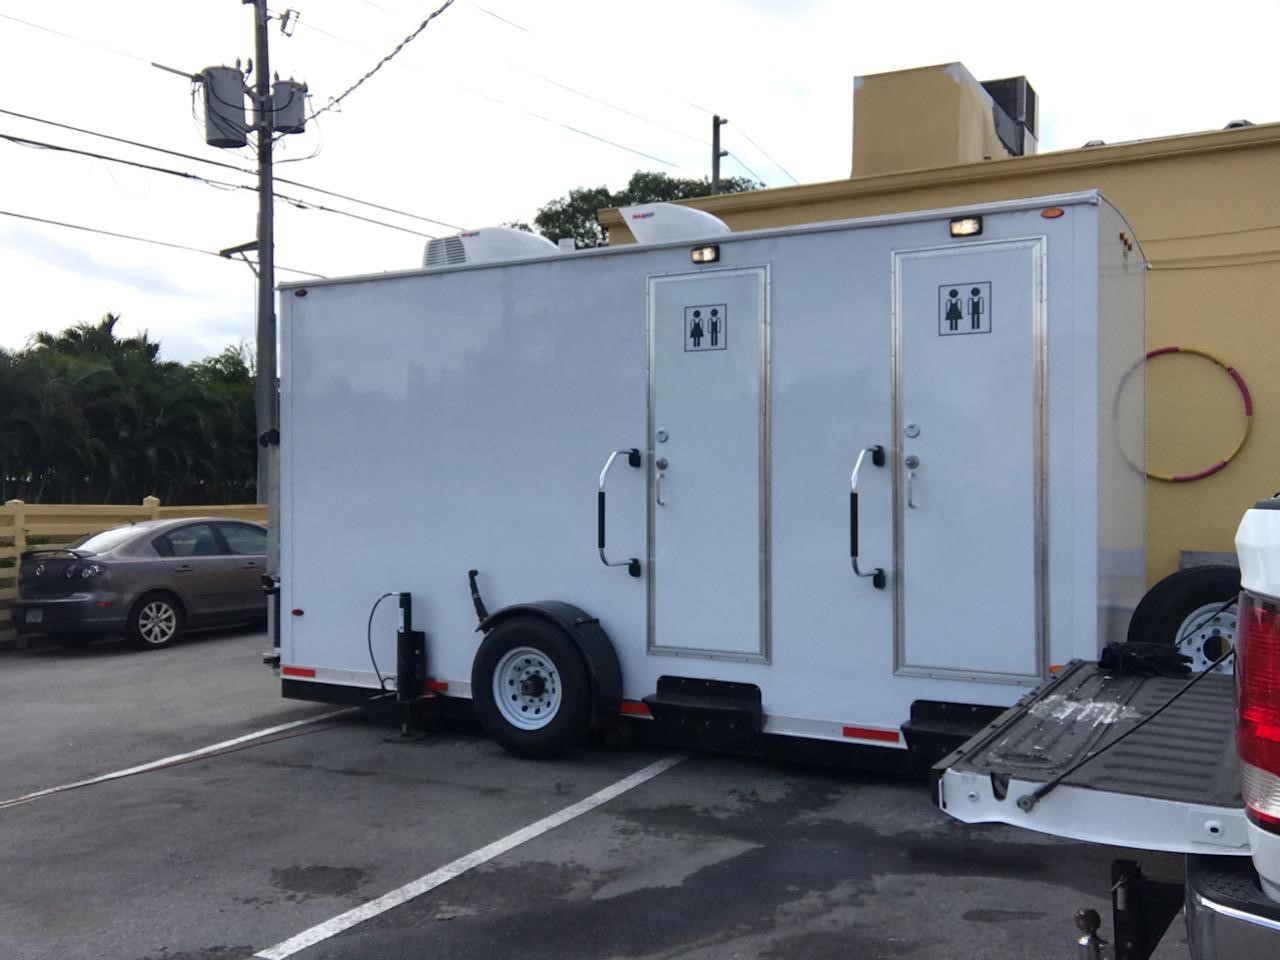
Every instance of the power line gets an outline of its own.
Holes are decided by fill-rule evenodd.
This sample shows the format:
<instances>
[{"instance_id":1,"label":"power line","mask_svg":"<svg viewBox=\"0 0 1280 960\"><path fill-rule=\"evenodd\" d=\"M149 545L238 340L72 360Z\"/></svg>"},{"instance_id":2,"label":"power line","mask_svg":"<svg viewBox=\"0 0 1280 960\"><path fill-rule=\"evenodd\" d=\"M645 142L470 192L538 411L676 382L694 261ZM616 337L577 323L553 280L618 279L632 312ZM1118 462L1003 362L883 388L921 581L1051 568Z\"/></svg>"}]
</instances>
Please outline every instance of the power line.
<instances>
[{"instance_id":1,"label":"power line","mask_svg":"<svg viewBox=\"0 0 1280 960\"><path fill-rule=\"evenodd\" d=\"M496 13L475 3L471 3L470 6L483 13L526 33L532 33L532 31L518 23Z\"/></svg>"},{"instance_id":2,"label":"power line","mask_svg":"<svg viewBox=\"0 0 1280 960\"><path fill-rule=\"evenodd\" d=\"M508 63L512 68L586 99L684 138L705 146L706 142L705 138L696 136L670 126L664 123L639 114L586 92L523 67Z\"/></svg>"},{"instance_id":3,"label":"power line","mask_svg":"<svg viewBox=\"0 0 1280 960\"><path fill-rule=\"evenodd\" d=\"M407 36L388 54L381 59L366 73L335 98L331 98L325 106L312 113L312 118L326 111L334 109L348 96L361 86L403 50L406 46L420 35L433 20L447 10L456 0L446 0L443 4L431 12L414 31Z\"/></svg>"},{"instance_id":4,"label":"power line","mask_svg":"<svg viewBox=\"0 0 1280 960\"><path fill-rule=\"evenodd\" d=\"M211 179L189 172L139 162L76 148L0 133L0 139L21 145L84 156L106 162L110 162L195 181L219 188L257 192L256 186ZM435 235L403 227L343 210L310 203L298 198L275 192L274 197L299 209L320 211L348 217L364 222L434 240Z\"/></svg>"},{"instance_id":5,"label":"power line","mask_svg":"<svg viewBox=\"0 0 1280 960\"><path fill-rule=\"evenodd\" d=\"M585 130L516 105L491 94L454 82L453 86L465 92L542 121L675 169L687 169L680 165L640 150L589 132ZM548 83L554 85L650 124L657 126L699 143L705 143L701 139L598 98L569 86L507 61L508 66ZM301 20L300 25L315 32L358 49L367 49L360 44ZM309 116L316 117L326 107L316 111Z\"/></svg>"},{"instance_id":6,"label":"power line","mask_svg":"<svg viewBox=\"0 0 1280 960\"><path fill-rule=\"evenodd\" d=\"M219 252L177 243L138 236L61 221L38 217L6 210L0 210L0 215L28 221L67 228L85 232L175 249L211 256L220 259L230 259L222 256ZM319 279L327 279L324 275L277 265L276 269Z\"/></svg>"},{"instance_id":7,"label":"power line","mask_svg":"<svg viewBox=\"0 0 1280 960\"><path fill-rule=\"evenodd\" d=\"M247 175L256 177L256 171L228 163L149 144L2 108L0 114L11 116L123 144L188 160L235 171ZM424 216L338 192L282 177L275 177L277 181L329 196L414 219L460 231L467 228L434 218Z\"/></svg>"},{"instance_id":8,"label":"power line","mask_svg":"<svg viewBox=\"0 0 1280 960\"><path fill-rule=\"evenodd\" d=\"M727 154L734 159L755 181L767 187L767 185L763 178L761 177L738 156L732 151Z\"/></svg>"},{"instance_id":9,"label":"power line","mask_svg":"<svg viewBox=\"0 0 1280 960\"><path fill-rule=\"evenodd\" d=\"M687 169L680 165L637 149L629 147L617 142L597 135L585 130L531 111L526 111L532 116L583 136L615 147L675 169ZM497 98L489 97L499 103L505 103Z\"/></svg>"},{"instance_id":10,"label":"power line","mask_svg":"<svg viewBox=\"0 0 1280 960\"><path fill-rule=\"evenodd\" d=\"M475 3L471 2L469 6L527 34L537 36L537 32ZM685 104L708 115L713 115L714 111L692 102L684 99L682 95L678 95L667 91L665 95ZM699 139L699 142L706 144L703 140ZM688 134L680 134L686 136Z\"/></svg>"},{"instance_id":11,"label":"power line","mask_svg":"<svg viewBox=\"0 0 1280 960\"><path fill-rule=\"evenodd\" d=\"M643 151L592 133L567 123L561 122L460 84L455 84L459 89L547 123L653 161L674 169L688 170L688 168ZM217 166L256 176L256 172L220 161L216 161L95 132L6 110L0 109L0 113L4 113L43 123L47 123L90 135L102 137L146 149L151 149L192 160ZM278 181L367 206L462 231L468 228L433 218L410 213L391 207L277 176ZM435 11L408 37L363 77L327 105L313 112L310 119L334 107L392 58L411 40L419 34L431 20L455 1L448 1ZM102 49L141 62L151 64L149 60L138 56L18 18L0 14L0 16L55 35ZM336 40L359 47L350 41L316 27L305 21L300 21L301 25ZM661 127L665 125L603 101L597 101L620 111ZM557 84L590 99L598 99L565 85ZM671 131L692 139L697 139L685 133L666 127ZM530 71L525 71L550 83L557 83ZM689 104L697 109L710 112L695 104ZM533 33L526 28L519 27L526 32ZM497 16L486 10L482 11Z\"/></svg>"},{"instance_id":12,"label":"power line","mask_svg":"<svg viewBox=\"0 0 1280 960\"><path fill-rule=\"evenodd\" d=\"M0 13L0 17L26 26L89 46L104 50L111 53L149 65L151 63L147 59L125 51L92 41L14 16L8 14Z\"/></svg>"},{"instance_id":13,"label":"power line","mask_svg":"<svg viewBox=\"0 0 1280 960\"><path fill-rule=\"evenodd\" d=\"M799 184L799 180L788 171L766 151L743 131L739 127L735 127L736 131L749 143L757 149L762 154L779 170L783 173L797 185Z\"/></svg>"}]
</instances>

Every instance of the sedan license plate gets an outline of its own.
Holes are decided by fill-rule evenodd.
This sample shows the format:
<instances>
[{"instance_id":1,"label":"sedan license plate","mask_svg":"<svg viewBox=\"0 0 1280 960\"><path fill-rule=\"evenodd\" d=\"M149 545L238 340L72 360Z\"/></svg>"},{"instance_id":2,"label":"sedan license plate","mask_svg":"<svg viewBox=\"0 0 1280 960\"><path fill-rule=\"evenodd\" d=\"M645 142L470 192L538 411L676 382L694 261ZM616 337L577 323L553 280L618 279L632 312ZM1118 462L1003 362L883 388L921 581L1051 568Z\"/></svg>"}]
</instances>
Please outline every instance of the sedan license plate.
<instances>
[{"instance_id":1,"label":"sedan license plate","mask_svg":"<svg viewBox=\"0 0 1280 960\"><path fill-rule=\"evenodd\" d=\"M29 624L37 624L42 622L43 618L43 610L33 609L31 610L27 610L25 614L25 622Z\"/></svg>"}]
</instances>

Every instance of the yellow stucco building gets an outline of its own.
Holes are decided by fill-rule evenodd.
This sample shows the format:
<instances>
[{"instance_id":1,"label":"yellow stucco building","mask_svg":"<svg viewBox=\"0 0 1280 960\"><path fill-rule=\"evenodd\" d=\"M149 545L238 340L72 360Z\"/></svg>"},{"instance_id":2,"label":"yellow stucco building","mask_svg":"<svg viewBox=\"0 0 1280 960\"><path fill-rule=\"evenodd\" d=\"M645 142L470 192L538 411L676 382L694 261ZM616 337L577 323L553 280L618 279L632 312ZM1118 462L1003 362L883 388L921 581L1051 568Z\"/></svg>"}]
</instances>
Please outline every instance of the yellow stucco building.
<instances>
[{"instance_id":1,"label":"yellow stucco building","mask_svg":"<svg viewBox=\"0 0 1280 960\"><path fill-rule=\"evenodd\" d=\"M1243 448L1222 470L1202 479L1175 483L1148 479L1148 577L1152 582L1179 567L1179 551L1231 551L1238 520L1249 505L1280 488L1280 198L1280 124L1264 124L1018 157L1008 157L992 127L990 99L958 63L859 79L855 84L853 175L845 180L705 198L690 203L717 216L736 231L1099 189L1129 218L1149 262L1146 327L1148 349L1173 346L1205 351L1235 370L1253 397L1252 430ZM1148 361L1147 466L1152 473L1175 477L1199 473L1229 457L1247 426L1241 390L1226 370L1200 355L1165 354ZM599 215L613 244L633 241L615 209Z\"/></svg>"}]
</instances>

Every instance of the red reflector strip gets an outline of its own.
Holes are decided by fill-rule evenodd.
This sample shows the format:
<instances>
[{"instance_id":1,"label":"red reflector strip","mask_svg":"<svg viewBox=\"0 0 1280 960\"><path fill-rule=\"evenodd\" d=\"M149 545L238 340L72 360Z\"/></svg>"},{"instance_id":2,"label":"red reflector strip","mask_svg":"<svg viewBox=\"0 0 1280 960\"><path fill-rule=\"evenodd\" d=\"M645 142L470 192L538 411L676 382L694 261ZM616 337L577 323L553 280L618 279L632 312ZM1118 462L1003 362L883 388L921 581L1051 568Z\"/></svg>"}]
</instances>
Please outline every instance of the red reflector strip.
<instances>
[{"instance_id":1,"label":"red reflector strip","mask_svg":"<svg viewBox=\"0 0 1280 960\"><path fill-rule=\"evenodd\" d=\"M425 683L425 689L429 692L442 693L447 692L449 685L447 681L429 679Z\"/></svg>"},{"instance_id":2,"label":"red reflector strip","mask_svg":"<svg viewBox=\"0 0 1280 960\"><path fill-rule=\"evenodd\" d=\"M896 743L900 742L901 736L899 730L888 730L862 727L858 726L843 726L842 733L843 737Z\"/></svg>"},{"instance_id":3,"label":"red reflector strip","mask_svg":"<svg viewBox=\"0 0 1280 960\"><path fill-rule=\"evenodd\" d=\"M284 666L281 671L284 676L290 676L312 678L316 677L316 670L312 668L308 668L291 666Z\"/></svg>"},{"instance_id":4,"label":"red reflector strip","mask_svg":"<svg viewBox=\"0 0 1280 960\"><path fill-rule=\"evenodd\" d=\"M639 701L622 700L620 707L620 711L622 715L649 718L653 717L647 705Z\"/></svg>"}]
</instances>

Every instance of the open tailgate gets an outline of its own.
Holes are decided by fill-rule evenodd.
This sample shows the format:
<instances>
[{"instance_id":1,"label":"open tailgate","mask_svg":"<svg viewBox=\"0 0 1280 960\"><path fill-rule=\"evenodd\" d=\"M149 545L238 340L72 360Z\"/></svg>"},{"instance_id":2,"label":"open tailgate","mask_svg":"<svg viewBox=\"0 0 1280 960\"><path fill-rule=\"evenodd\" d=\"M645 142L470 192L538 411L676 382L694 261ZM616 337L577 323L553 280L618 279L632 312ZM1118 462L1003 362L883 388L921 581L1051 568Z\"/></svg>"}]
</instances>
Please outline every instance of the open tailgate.
<instances>
[{"instance_id":1,"label":"open tailgate","mask_svg":"<svg viewBox=\"0 0 1280 960\"><path fill-rule=\"evenodd\" d=\"M1190 678L1123 676L1104 671L1092 662L1074 661L1052 680L1030 694L934 767L934 799L944 812L966 823L1000 822L1058 836L1144 849L1189 853L1249 855L1244 812L1238 789L1238 762L1235 751L1232 677L1216 674L1205 677L1156 718L1074 772L1026 810L1017 802L1069 769L1092 750L1130 729L1176 694Z\"/></svg>"}]
</instances>

